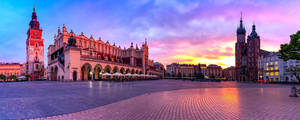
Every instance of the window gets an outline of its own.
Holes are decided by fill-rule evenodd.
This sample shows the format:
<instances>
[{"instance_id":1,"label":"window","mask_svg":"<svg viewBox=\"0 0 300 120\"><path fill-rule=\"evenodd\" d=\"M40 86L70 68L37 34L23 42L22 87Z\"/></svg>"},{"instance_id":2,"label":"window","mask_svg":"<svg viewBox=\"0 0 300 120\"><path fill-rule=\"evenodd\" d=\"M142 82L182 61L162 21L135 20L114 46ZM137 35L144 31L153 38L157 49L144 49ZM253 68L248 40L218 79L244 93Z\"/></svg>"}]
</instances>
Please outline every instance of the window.
<instances>
[{"instance_id":1,"label":"window","mask_svg":"<svg viewBox=\"0 0 300 120\"><path fill-rule=\"evenodd\" d=\"M36 65L36 69L39 69L39 67L37 63Z\"/></svg>"},{"instance_id":2,"label":"window","mask_svg":"<svg viewBox=\"0 0 300 120\"><path fill-rule=\"evenodd\" d=\"M273 65L273 62L270 62L270 65Z\"/></svg>"},{"instance_id":3,"label":"window","mask_svg":"<svg viewBox=\"0 0 300 120\"><path fill-rule=\"evenodd\" d=\"M278 62L276 60L275 65L278 65Z\"/></svg>"},{"instance_id":4,"label":"window","mask_svg":"<svg viewBox=\"0 0 300 120\"><path fill-rule=\"evenodd\" d=\"M270 63L266 63L266 66L270 65L268 64Z\"/></svg>"},{"instance_id":5,"label":"window","mask_svg":"<svg viewBox=\"0 0 300 120\"><path fill-rule=\"evenodd\" d=\"M269 69L267 66L266 70L268 71Z\"/></svg>"},{"instance_id":6,"label":"window","mask_svg":"<svg viewBox=\"0 0 300 120\"><path fill-rule=\"evenodd\" d=\"M275 72L275 76L278 76L279 74L279 72Z\"/></svg>"},{"instance_id":7,"label":"window","mask_svg":"<svg viewBox=\"0 0 300 120\"><path fill-rule=\"evenodd\" d=\"M271 71L270 76L274 76L274 72L272 72Z\"/></svg>"},{"instance_id":8,"label":"window","mask_svg":"<svg viewBox=\"0 0 300 120\"><path fill-rule=\"evenodd\" d=\"M270 67L271 72L273 69L273 67Z\"/></svg>"},{"instance_id":9,"label":"window","mask_svg":"<svg viewBox=\"0 0 300 120\"><path fill-rule=\"evenodd\" d=\"M269 76L269 72L266 72L266 76Z\"/></svg>"},{"instance_id":10,"label":"window","mask_svg":"<svg viewBox=\"0 0 300 120\"><path fill-rule=\"evenodd\" d=\"M275 70L278 70L278 66L277 67L276 65Z\"/></svg>"}]
</instances>

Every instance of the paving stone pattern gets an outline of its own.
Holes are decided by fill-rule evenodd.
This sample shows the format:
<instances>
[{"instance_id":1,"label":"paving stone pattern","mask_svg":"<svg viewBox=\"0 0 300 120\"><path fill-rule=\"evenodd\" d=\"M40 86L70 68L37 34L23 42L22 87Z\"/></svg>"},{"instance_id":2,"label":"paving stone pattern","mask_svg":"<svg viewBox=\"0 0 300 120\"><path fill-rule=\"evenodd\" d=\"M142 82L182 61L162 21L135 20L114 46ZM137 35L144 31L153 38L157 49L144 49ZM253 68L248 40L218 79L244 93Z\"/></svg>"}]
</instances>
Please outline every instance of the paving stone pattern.
<instances>
[{"instance_id":1,"label":"paving stone pattern","mask_svg":"<svg viewBox=\"0 0 300 120\"><path fill-rule=\"evenodd\" d=\"M147 116L147 113L160 108L159 113L152 112L150 116L164 116L165 110L173 111L171 108L180 108L182 103L164 104L171 98L171 94L175 95L173 99L177 98L181 96L170 92L175 90L192 89L201 89L210 91L219 89L217 88L243 88L242 91L246 88L256 89L265 91L270 89L272 91L280 90L280 92L270 92L275 95L279 94L281 96L277 98L270 96L267 100L272 102L273 99L278 101L284 98L284 103L288 92L289 92L290 85L275 85L251 83L221 82L198 82L175 80L159 80L155 81L146 81L124 82L96 82L98 81L90 82L56 82L50 81L28 82L6 83L0 83L0 119L17 119L40 118L55 116L66 115L93 109L97 109L102 106L103 107L115 114L109 114L112 116L117 116L115 111L118 109L131 110L133 113L128 113L123 117L130 116L134 116L138 112L142 112L138 115ZM108 108L107 106L120 102L124 102L133 99L139 100L141 96L146 96L160 94L161 91L165 94L169 94L170 98L168 99L162 99L163 97L152 96L155 98L149 99L152 101L147 100L141 101L134 101L138 104L144 105L159 106L155 108L148 107L138 108L133 110L134 106L131 108L127 106L125 108L121 107L113 109ZM238 94L246 94L242 96L238 96L239 98L248 100L257 98L257 96L251 96L251 92L240 93L238 89ZM212 97L203 97L206 101L200 104L215 102L214 98L219 99L218 96ZM300 99L293 99L294 101L286 101L288 103L296 104ZM180 111L174 112L176 113L170 112L177 115ZM290 109L288 107L285 113L287 113ZM192 98L188 97L188 98L197 100L196 98ZM159 105L164 105L161 109ZM164 101L158 101L160 100L166 100ZM271 106L275 106L272 103ZM249 107L253 107L251 104ZM231 97L226 98L230 99Z\"/></svg>"}]
</instances>

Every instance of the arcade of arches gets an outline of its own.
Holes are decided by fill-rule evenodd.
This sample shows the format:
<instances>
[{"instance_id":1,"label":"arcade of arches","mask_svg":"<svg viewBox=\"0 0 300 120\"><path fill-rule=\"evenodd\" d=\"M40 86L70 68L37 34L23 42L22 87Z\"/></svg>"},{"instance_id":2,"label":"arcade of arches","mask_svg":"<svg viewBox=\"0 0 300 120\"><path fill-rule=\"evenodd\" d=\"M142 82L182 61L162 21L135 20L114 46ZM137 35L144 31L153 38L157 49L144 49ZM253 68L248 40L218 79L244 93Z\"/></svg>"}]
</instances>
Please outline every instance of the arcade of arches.
<instances>
[{"instance_id":1,"label":"arcade of arches","mask_svg":"<svg viewBox=\"0 0 300 120\"><path fill-rule=\"evenodd\" d=\"M142 68L138 67L125 66L110 64L101 64L99 63L95 64L91 64L87 62L88 63L83 64L79 69L75 69L70 71L70 76L71 78L66 80L74 80L72 81L81 80L87 81L90 80L101 80L102 78L102 74L106 73L115 74L113 73L130 74L143 74ZM65 80L67 76L66 74L61 74L66 72L59 67L59 65L55 65L51 67L50 68L50 74L49 78L52 80ZM150 71L149 71L145 74L155 74Z\"/></svg>"},{"instance_id":2,"label":"arcade of arches","mask_svg":"<svg viewBox=\"0 0 300 120\"><path fill-rule=\"evenodd\" d=\"M103 66L99 64L97 64L93 67L91 64L87 63L81 67L81 76L82 80L101 80L103 72L104 73L112 73L110 74L116 73L127 74L125 73L137 74L141 74L143 73L141 69L142 68L137 68L127 67L119 66L107 65Z\"/></svg>"}]
</instances>

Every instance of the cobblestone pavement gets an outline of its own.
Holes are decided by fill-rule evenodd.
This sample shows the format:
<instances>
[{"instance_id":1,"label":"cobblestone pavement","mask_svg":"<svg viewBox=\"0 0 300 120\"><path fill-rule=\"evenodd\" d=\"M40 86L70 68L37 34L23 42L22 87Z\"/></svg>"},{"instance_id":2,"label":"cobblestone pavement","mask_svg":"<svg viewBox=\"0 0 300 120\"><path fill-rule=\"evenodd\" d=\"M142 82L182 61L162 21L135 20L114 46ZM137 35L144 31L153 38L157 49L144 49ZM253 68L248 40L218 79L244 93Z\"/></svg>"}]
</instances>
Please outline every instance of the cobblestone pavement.
<instances>
[{"instance_id":1,"label":"cobblestone pavement","mask_svg":"<svg viewBox=\"0 0 300 120\"><path fill-rule=\"evenodd\" d=\"M199 89L181 90L161 92L147 94L125 100L100 107L75 113L45 118L41 119L48 120L56 119L65 120L142 120L300 120L300 99L287 97L289 89L285 88L201 88Z\"/></svg>"},{"instance_id":2,"label":"cobblestone pavement","mask_svg":"<svg viewBox=\"0 0 300 120\"><path fill-rule=\"evenodd\" d=\"M160 94L162 94L158 92L187 89L194 89L199 88L200 90L219 91L220 88L243 88L241 91L251 89L267 91L276 91L280 90L280 92L270 92L273 94L270 95L279 95L282 97L275 98L269 95L270 93L264 92L270 98L264 99L275 103L271 100L279 101L277 100L287 99L287 94L289 91L290 86L286 85L275 85L251 83L221 82L198 82L174 80L159 80L155 81L147 81L125 82L53 82L49 81L31 82L4 83L0 83L0 119L15 119L38 118L74 113L96 108L103 106L104 110L114 111L109 115L115 116L115 111L119 109L130 110L129 117L137 113L134 111L141 111L140 115L142 114L146 116L147 113L159 108L159 107L149 109L144 107L135 109L128 107L121 107L117 108L111 107L107 107L119 102L131 101L131 99L141 99L145 97L132 98L138 96L144 96ZM155 104L151 105L151 101L148 101L148 104L144 103L141 101L136 101L137 104L157 106L161 105L171 99L162 99L163 97L152 96L155 97L149 100L153 100ZM247 103L248 99L254 101L257 96L262 94L252 95L252 92L239 92L240 89L236 92L247 96L237 96L242 99L246 99L246 101L241 101ZM221 102L216 100L221 99L217 96L205 97L206 103ZM173 111L168 107L178 107L180 102L176 103L168 104L160 111L165 113L165 109ZM292 101L286 101L287 103L296 105L296 103ZM192 100L197 100L198 97L194 98L186 97ZM170 92L164 92L164 94L174 94ZM157 116L155 112L153 112L152 116ZM181 96L177 94L174 99ZM257 103L265 103L262 100ZM298 101L298 99L292 99L290 100ZM268 104L274 106L276 106L277 104ZM290 111L290 107L286 111ZM216 95L220 94L218 91ZM200 105L205 103L199 103ZM254 107L250 105L248 107ZM164 114L160 115L164 117ZM157 103L161 102L161 104Z\"/></svg>"}]
</instances>

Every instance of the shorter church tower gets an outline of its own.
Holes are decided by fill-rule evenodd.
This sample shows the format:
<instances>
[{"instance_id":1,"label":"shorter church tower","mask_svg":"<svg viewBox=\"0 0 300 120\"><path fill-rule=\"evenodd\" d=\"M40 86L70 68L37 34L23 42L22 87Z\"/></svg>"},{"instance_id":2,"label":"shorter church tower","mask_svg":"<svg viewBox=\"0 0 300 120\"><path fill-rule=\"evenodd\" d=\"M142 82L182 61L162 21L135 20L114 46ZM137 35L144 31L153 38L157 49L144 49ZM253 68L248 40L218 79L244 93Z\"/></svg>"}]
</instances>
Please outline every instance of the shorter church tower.
<instances>
[{"instance_id":1,"label":"shorter church tower","mask_svg":"<svg viewBox=\"0 0 300 120\"><path fill-rule=\"evenodd\" d=\"M33 9L32 18L30 22L29 27L27 34L26 49L26 73L30 75L30 80L36 80L43 79L44 71L44 42L42 38L42 29L40 28L40 24L38 20L37 21L37 16L35 11L35 7L33 7Z\"/></svg>"},{"instance_id":2,"label":"shorter church tower","mask_svg":"<svg viewBox=\"0 0 300 120\"><path fill-rule=\"evenodd\" d=\"M254 24L252 27L252 31L250 35L248 36L247 41L247 48L248 46L247 55L247 63L248 79L251 81L257 81L258 79L258 61L260 54L260 37L257 33L256 31L256 27Z\"/></svg>"}]
</instances>

